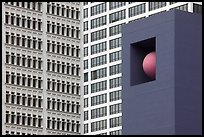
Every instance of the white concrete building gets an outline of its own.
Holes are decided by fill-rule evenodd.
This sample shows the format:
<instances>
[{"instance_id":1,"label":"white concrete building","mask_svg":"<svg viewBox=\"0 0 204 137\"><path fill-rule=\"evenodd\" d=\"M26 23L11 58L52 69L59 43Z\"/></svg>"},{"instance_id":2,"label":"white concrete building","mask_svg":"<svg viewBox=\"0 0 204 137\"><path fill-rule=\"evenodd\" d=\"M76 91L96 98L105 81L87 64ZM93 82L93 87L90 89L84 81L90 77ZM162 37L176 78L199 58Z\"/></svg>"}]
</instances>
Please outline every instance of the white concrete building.
<instances>
[{"instance_id":1,"label":"white concrete building","mask_svg":"<svg viewBox=\"0 0 204 137\"><path fill-rule=\"evenodd\" d=\"M86 135L90 134L91 135L101 134L106 135L118 135L122 134L122 120L121 122L122 113L121 102L122 104L121 95L121 76L122 78L121 69L121 25L157 14L176 8L182 10L193 12L202 13L202 7L201 2L83 2L83 24L84 60L84 83L83 87L84 91L84 114L82 114L84 118L84 127L82 132Z\"/></svg>"},{"instance_id":2,"label":"white concrete building","mask_svg":"<svg viewBox=\"0 0 204 137\"><path fill-rule=\"evenodd\" d=\"M20 135L70 135L68 134L76 135L81 133L80 102L80 82L81 72L80 67L82 62L80 60L82 54L80 40L81 19L80 15L81 7L79 2L2 2L2 134L11 135L15 134Z\"/></svg>"}]
</instances>

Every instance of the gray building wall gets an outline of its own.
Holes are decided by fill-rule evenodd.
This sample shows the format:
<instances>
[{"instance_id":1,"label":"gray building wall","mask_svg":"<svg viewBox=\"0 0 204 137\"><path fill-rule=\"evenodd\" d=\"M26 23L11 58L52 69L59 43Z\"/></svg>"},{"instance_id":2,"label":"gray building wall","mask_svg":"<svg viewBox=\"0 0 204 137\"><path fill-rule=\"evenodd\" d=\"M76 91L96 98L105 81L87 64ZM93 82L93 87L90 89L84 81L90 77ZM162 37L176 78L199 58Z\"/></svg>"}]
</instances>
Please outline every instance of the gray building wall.
<instances>
[{"instance_id":1,"label":"gray building wall","mask_svg":"<svg viewBox=\"0 0 204 137\"><path fill-rule=\"evenodd\" d=\"M202 27L201 16L199 15L176 10L171 10L171 11L152 16L142 20L125 25L122 29L122 87L122 101L123 116L122 118L123 134L201 134L201 123L202 119L201 108L201 73L202 75L201 66L201 45L202 41L201 37L202 35L201 31ZM131 63L134 58L131 58L131 48L130 44L153 37L156 37L156 80L142 83L131 86L131 70L135 63Z\"/></svg>"}]
</instances>

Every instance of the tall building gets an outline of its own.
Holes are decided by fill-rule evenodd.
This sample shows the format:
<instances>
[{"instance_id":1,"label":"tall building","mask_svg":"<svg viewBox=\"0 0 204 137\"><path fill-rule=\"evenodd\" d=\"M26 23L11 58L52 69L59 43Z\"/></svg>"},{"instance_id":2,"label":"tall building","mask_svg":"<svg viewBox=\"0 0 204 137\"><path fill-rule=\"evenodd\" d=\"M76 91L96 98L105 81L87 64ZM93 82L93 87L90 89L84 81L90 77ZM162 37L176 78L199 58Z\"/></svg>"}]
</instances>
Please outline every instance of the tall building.
<instances>
[{"instance_id":1,"label":"tall building","mask_svg":"<svg viewBox=\"0 0 204 137\"><path fill-rule=\"evenodd\" d=\"M81 72L80 67L82 62L80 61L81 53L80 47L81 19L80 15L81 7L79 2L3 2L2 5L2 92L2 134L11 135L15 134L20 135L70 135L68 134L76 135L81 133L80 102L80 82Z\"/></svg>"},{"instance_id":2,"label":"tall building","mask_svg":"<svg viewBox=\"0 0 204 137\"><path fill-rule=\"evenodd\" d=\"M84 83L83 87L84 107L84 114L82 114L84 119L84 127L81 133L94 135L98 134L105 135L118 135L122 134L122 124L121 89L122 91L121 82L122 75L121 70L121 36L121 26L130 22L134 21L167 11L175 8L178 9L191 12L196 12L202 14L202 7L201 2L83 2L83 27L84 67L83 65L84 73Z\"/></svg>"}]
</instances>

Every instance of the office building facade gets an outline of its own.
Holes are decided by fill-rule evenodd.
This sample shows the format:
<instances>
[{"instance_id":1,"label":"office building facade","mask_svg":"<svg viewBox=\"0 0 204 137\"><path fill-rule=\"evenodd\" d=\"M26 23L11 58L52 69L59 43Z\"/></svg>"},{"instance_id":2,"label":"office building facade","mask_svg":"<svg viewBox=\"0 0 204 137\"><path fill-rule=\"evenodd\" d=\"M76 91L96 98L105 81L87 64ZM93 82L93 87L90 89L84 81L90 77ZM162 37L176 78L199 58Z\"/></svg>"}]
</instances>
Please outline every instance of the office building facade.
<instances>
[{"instance_id":1,"label":"office building facade","mask_svg":"<svg viewBox=\"0 0 204 137\"><path fill-rule=\"evenodd\" d=\"M130 22L134 21L167 11L174 9L178 9L186 11L193 12L202 13L202 7L201 2L83 2L83 65L84 77L83 82L84 112L82 115L84 120L83 130L82 133L86 135L94 135L98 134L103 135L122 135L122 107L121 92L122 88L121 83L122 76L121 65L122 61L121 50L121 36L122 38L121 30L121 26Z\"/></svg>"},{"instance_id":2,"label":"office building facade","mask_svg":"<svg viewBox=\"0 0 204 137\"><path fill-rule=\"evenodd\" d=\"M9 135L77 135L81 133L81 120L80 115L81 103L80 86L81 68L81 45L80 40L81 34L81 12L81 2L3 2L2 5L2 135Z\"/></svg>"}]
</instances>

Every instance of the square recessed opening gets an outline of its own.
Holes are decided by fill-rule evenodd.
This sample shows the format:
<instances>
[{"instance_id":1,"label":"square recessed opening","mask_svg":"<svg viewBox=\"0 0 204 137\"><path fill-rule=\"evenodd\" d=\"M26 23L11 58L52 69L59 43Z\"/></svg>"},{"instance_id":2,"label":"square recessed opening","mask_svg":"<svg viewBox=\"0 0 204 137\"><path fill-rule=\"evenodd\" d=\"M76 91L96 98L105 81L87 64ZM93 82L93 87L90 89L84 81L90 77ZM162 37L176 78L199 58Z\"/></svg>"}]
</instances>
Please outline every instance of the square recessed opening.
<instances>
[{"instance_id":1,"label":"square recessed opening","mask_svg":"<svg viewBox=\"0 0 204 137\"><path fill-rule=\"evenodd\" d=\"M131 44L131 49L130 47L131 53L130 65L131 81L131 86L139 84L144 83L155 80L156 79L156 75L154 80L147 76L148 75L144 72L143 67L143 61L146 55L151 52L154 51L156 52L156 37L154 37L152 38L147 39L137 42Z\"/></svg>"}]
</instances>

